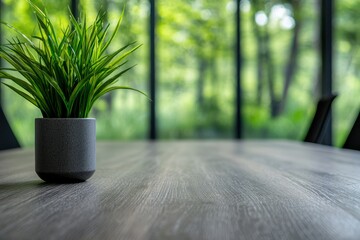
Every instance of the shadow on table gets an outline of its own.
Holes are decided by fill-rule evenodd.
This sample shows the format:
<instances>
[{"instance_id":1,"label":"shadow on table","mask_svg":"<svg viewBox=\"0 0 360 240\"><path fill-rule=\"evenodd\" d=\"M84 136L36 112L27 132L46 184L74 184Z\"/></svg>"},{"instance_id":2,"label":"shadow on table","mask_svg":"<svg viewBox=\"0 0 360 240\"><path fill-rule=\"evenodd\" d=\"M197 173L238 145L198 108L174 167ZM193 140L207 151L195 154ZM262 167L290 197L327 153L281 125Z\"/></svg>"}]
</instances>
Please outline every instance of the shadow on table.
<instances>
[{"instance_id":1,"label":"shadow on table","mask_svg":"<svg viewBox=\"0 0 360 240\"><path fill-rule=\"evenodd\" d=\"M48 183L41 180L31 180L33 181L16 182L10 183L12 182L6 183L0 183L0 191L13 190L17 189L18 191L19 189L24 190L34 188L40 188L52 186L58 186L62 184L50 183ZM71 186L71 183L65 183L68 185L70 184ZM75 183L78 184L80 183Z\"/></svg>"}]
</instances>

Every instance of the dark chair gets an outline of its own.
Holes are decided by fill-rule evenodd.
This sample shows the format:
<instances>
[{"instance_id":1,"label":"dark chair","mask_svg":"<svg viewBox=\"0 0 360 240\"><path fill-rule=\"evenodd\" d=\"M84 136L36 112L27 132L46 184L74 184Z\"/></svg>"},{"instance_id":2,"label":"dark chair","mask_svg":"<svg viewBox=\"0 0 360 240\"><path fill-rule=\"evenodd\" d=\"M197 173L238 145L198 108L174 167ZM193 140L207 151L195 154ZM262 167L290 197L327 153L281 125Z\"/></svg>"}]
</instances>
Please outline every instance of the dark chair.
<instances>
[{"instance_id":1,"label":"dark chair","mask_svg":"<svg viewBox=\"0 0 360 240\"><path fill-rule=\"evenodd\" d=\"M304 139L304 142L318 143L321 144L324 136L325 135L325 131L324 130L329 123L331 106L333 101L336 97L338 95L334 94L327 97L322 98L318 101L316 111L310 126L306 135Z\"/></svg>"},{"instance_id":2,"label":"dark chair","mask_svg":"<svg viewBox=\"0 0 360 240\"><path fill-rule=\"evenodd\" d=\"M360 111L357 117L351 130L350 131L348 136L343 146L343 148L356 150L360 150Z\"/></svg>"},{"instance_id":3,"label":"dark chair","mask_svg":"<svg viewBox=\"0 0 360 240\"><path fill-rule=\"evenodd\" d=\"M19 148L21 146L20 145L11 129L11 128L7 120L3 111L2 107L0 105L0 150L3 150L15 148Z\"/></svg>"}]
</instances>

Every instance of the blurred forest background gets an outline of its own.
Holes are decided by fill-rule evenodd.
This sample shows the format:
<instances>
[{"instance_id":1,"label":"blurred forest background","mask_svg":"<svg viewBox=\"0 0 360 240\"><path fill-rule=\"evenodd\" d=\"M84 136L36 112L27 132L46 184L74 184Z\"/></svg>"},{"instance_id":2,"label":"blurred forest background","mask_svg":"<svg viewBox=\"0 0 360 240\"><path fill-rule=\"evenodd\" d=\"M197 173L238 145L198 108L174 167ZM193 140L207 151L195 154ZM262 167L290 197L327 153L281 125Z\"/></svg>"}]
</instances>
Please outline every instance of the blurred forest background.
<instances>
[{"instance_id":1,"label":"blurred forest background","mask_svg":"<svg viewBox=\"0 0 360 240\"><path fill-rule=\"evenodd\" d=\"M160 139L213 138L232 138L234 134L234 110L235 76L234 62L235 16L236 2L232 0L157 0L158 13L157 24L157 110L158 134ZM242 74L243 105L242 110L244 138L274 138L303 139L315 109L316 102L319 97L319 19L320 7L319 0L241 0L242 48L243 59ZM334 128L334 145L341 146L360 108L360 56L359 52L360 34L359 22L360 12L360 0L335 0L334 61L334 92L340 94L334 104L333 120ZM129 42L135 40L144 45L131 57L130 64L138 64L119 83L139 88L148 93L149 43L149 2L145 0L80 0L81 11L89 20L93 20L100 8L107 9L108 20L114 28L125 4L125 17L116 40L111 49L116 49ZM97 118L97 139L147 139L149 103L146 98L133 92L125 91L117 91L104 97L95 106L91 115ZM15 133L23 146L30 146L34 144L34 118L42 116L38 110L10 90L2 86L3 107ZM3 20L29 35L35 32L35 20L26 0L3 0ZM44 0L34 2L40 5L45 5L53 20L59 27L68 24L69 0ZM15 33L3 27L3 41Z\"/></svg>"}]
</instances>

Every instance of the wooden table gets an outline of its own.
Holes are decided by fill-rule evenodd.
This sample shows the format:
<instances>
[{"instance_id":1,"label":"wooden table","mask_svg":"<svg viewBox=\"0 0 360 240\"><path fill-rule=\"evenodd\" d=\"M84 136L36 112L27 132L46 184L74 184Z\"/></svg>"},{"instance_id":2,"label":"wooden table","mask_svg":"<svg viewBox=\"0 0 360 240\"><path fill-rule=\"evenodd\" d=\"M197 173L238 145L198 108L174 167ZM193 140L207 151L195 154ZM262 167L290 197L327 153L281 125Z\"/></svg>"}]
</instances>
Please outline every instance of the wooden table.
<instances>
[{"instance_id":1,"label":"wooden table","mask_svg":"<svg viewBox=\"0 0 360 240\"><path fill-rule=\"evenodd\" d=\"M243 142L223 141L179 141L177 142L141 142L125 143L113 142L99 143L97 147L97 171L91 179L84 183L56 185L45 183L38 179L34 171L34 153L32 149L4 151L0 153L0 239L221 239L360 239L360 152L338 149L317 145L284 141L247 141Z\"/></svg>"}]
</instances>

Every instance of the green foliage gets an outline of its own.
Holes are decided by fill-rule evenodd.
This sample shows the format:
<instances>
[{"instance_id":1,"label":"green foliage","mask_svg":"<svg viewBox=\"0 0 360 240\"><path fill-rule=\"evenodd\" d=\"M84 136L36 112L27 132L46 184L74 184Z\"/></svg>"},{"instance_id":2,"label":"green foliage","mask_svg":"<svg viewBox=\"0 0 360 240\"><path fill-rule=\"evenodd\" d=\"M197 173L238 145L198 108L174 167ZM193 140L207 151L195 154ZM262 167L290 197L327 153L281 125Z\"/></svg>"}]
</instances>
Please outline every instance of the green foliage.
<instances>
[{"instance_id":1,"label":"green foliage","mask_svg":"<svg viewBox=\"0 0 360 240\"><path fill-rule=\"evenodd\" d=\"M43 116L48 118L61 117L87 117L95 101L108 92L119 89L133 90L145 94L139 90L125 86L114 86L118 79L132 67L125 67L127 57L141 46L132 42L109 54L105 53L119 29L123 15L119 19L113 32L109 34L109 24L104 25L105 11L99 11L94 22L89 27L85 18L77 21L70 13L70 24L62 31L62 35L59 37L46 11L43 11L30 1L28 1L35 13L39 34L29 37L7 23L2 23L14 30L22 37L23 41L16 37L1 46L0 51L0 56L10 64L12 68L1 68L0 77L11 81L16 85L2 83L8 87L40 109ZM25 80L15 74L20 73Z\"/></svg>"},{"instance_id":2,"label":"green foliage","mask_svg":"<svg viewBox=\"0 0 360 240\"><path fill-rule=\"evenodd\" d=\"M156 46L157 58L157 116L159 139L177 138L231 138L234 133L234 48L235 26L234 17L236 6L233 0L170 1L158 0L157 42ZM318 1L260 0L245 0L241 2L242 90L242 119L244 138L285 138L302 140L315 110L319 90L318 73L320 64L318 55L319 43L319 31L318 20L320 11ZM357 115L360 102L358 95L360 88L360 66L358 17L360 12L360 0L341 0L335 5L334 52L334 91L340 95L334 103L334 142L338 146L342 145ZM148 121L148 108L147 99L128 91L117 91L105 96L95 103L89 116L97 118L97 139L145 139L147 135ZM86 12L87 22L93 22L100 7L107 10L108 22L115 26L124 4L126 4L121 30L122 35L117 33L107 52L115 51L133 39L143 42L148 41L149 6L147 1L137 0L80 0L80 12ZM262 82L262 88L258 91L257 77L258 69L263 69L263 76L267 76L265 69L257 64L257 52L259 45L256 41L254 15L257 13L267 14L267 25L257 27L263 32L267 29L271 40L268 46L272 55L274 78L274 93L277 100L281 100L284 78L285 67L289 60L291 41L293 37L294 28L284 28L283 23L294 21L295 25L301 22L298 62L294 78L290 83L288 96L282 114L272 118L270 110L269 77ZM33 119L41 114L31 105L4 86L2 90L3 96L3 106L12 127L23 146L31 146L35 143L33 135L34 129ZM36 20L25 0L4 0L3 18L29 37L34 31L33 27ZM130 85L139 89L145 89L147 85L149 60L148 55L149 50L147 45L135 51L131 56L131 60L139 65L128 74L121 76L121 85ZM66 26L69 21L66 9L69 0L46 1L32 0L40 4L45 4L57 34L62 34L58 26ZM13 33L4 27L2 33L8 39ZM295 2L302 3L300 8L293 5ZM201 104L198 100L200 94L203 100Z\"/></svg>"}]
</instances>

